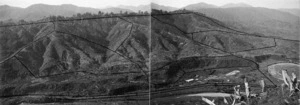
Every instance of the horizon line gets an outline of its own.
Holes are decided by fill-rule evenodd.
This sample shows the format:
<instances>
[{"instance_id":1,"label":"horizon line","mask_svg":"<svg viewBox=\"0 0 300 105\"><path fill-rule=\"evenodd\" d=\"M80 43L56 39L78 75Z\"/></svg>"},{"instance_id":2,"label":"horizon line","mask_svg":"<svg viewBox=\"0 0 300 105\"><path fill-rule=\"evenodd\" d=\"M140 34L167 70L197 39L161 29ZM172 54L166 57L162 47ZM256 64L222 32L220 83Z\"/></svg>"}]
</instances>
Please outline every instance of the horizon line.
<instances>
[{"instance_id":1,"label":"horizon line","mask_svg":"<svg viewBox=\"0 0 300 105\"><path fill-rule=\"evenodd\" d=\"M151 2L147 4L136 5L138 6L130 5L125 5L121 4L117 6L108 6L96 8L95 7L81 6L74 4L69 3L63 4L53 4L39 3L33 4L26 7L15 6L7 4L0 4L0 6L6 6L20 8L25 9L31 6L36 5L42 5L57 6L68 5L72 5L78 7L90 8L97 9L102 9L113 8L117 8L126 9L124 8L118 7L120 6L137 7L141 6L145 6L153 4L156 4L162 6L170 7L178 9L182 9L187 6L190 5L203 3L206 4L216 6L215 8L225 8L221 6L224 6L230 4L245 4L251 6L251 7L248 7L250 8L252 7L253 8L260 8L277 9L300 9L300 5L298 8L272 8L259 6L255 6L245 3L241 2L237 3L229 3L221 5L210 4L205 2L201 2L189 4L182 7L177 7L166 5L160 4L153 2Z\"/></svg>"}]
</instances>

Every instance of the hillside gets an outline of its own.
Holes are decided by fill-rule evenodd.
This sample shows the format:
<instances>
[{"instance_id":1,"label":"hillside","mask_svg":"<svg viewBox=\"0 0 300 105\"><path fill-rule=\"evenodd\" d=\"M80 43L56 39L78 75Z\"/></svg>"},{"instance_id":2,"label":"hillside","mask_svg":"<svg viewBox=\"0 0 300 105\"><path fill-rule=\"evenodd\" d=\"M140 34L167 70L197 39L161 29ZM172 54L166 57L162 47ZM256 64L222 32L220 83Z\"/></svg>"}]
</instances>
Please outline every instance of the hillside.
<instances>
[{"instance_id":1,"label":"hillside","mask_svg":"<svg viewBox=\"0 0 300 105\"><path fill-rule=\"evenodd\" d=\"M69 20L53 23L40 23L32 25L22 25L1 27L0 30L1 49L0 56L1 63L0 67L1 87L0 91L1 97L29 94L43 94L39 96L53 95L89 97L100 95L121 95L131 91L144 90L148 89L147 74L148 70L146 65L149 57L149 46L147 42L150 36L148 26L147 17L127 18L111 17L113 18L102 18L90 20L74 21ZM36 99L25 99L24 102L30 102ZM19 102L17 98L13 98L14 102ZM11 102L3 100L3 104ZM128 91L119 91L124 89ZM42 100L40 102L46 102Z\"/></svg>"},{"instance_id":2,"label":"hillside","mask_svg":"<svg viewBox=\"0 0 300 105\"><path fill-rule=\"evenodd\" d=\"M63 103L67 102L71 103L82 102L106 103L111 104L117 103L124 104L141 104L138 102L144 102L144 104L149 104L149 95L153 95L151 102L160 102L159 99L165 97L173 99L179 95L193 93L200 91L209 92L199 88L198 85L209 84L243 84L245 77L252 84L256 84L261 80L265 80L268 86L280 85L280 81L268 74L267 66L272 64L284 62L295 63L299 63L299 40L293 39L289 39L289 37L279 37L268 31L260 33L254 30L245 32L243 28L240 28L221 19L210 17L211 14L205 14L191 11L181 10L170 12L159 10L152 10L151 15L145 13L133 14L90 14L88 13L66 18L62 17L48 17L33 23L11 24L1 22L0 31L0 94L4 99L0 101L4 104L39 103ZM276 100L275 103L283 100L278 100L279 93L273 89L266 99L258 101L264 105L266 101ZM219 92L228 92L216 86L208 89ZM288 18L294 18L282 16L272 21L280 22ZM253 21L267 21L265 18L253 17ZM233 71L240 71L235 75L225 75ZM252 21L248 17L244 21ZM259 15L268 18L272 18L265 15ZM192 78L193 82L186 82ZM233 91L231 86L228 91ZM183 92L186 87L188 91ZM187 102L190 100L185 100L181 102ZM208 11L212 9L202 9ZM252 35L252 31L257 33ZM239 21L243 24L243 20ZM288 22L295 22L291 20ZM194 86L198 87L190 88Z\"/></svg>"},{"instance_id":3,"label":"hillside","mask_svg":"<svg viewBox=\"0 0 300 105\"><path fill-rule=\"evenodd\" d=\"M160 65L159 63L167 62L171 62L186 58L201 57L209 57L234 55L241 56L248 59L247 57L251 58L257 56L264 54L279 55L283 55L289 58L298 58L299 51L291 49L299 49L297 42L285 42L285 40L279 40L275 42L273 38L269 38L264 36L250 35L252 34L246 35L241 34L235 30L231 29L223 23L219 21L201 14L187 12L186 14L162 15L152 16L152 47L152 65ZM290 51L284 50L287 45L291 47ZM152 66L154 69L159 67ZM231 57L235 58L234 56Z\"/></svg>"},{"instance_id":4,"label":"hillside","mask_svg":"<svg viewBox=\"0 0 300 105\"><path fill-rule=\"evenodd\" d=\"M282 37L268 36L269 32L254 34L245 32L239 28L228 25L217 19L208 16L211 15L188 11L178 11L166 13L166 12L156 10L152 10L151 26L151 80L154 88L150 91L155 91L160 89L164 89L169 92L160 94L152 93L153 97L152 104L158 104L162 103L167 104L182 104L186 105L199 103L204 105L204 101L198 101L200 96L191 97L185 96L181 97L179 94L214 92L226 92L226 88L220 88L226 83L230 84L237 83L243 84L245 77L250 84L257 84L260 80L264 80L268 86L280 85L282 82L268 74L268 65L284 62L299 64L299 40L295 39L291 40L286 37ZM254 105L268 105L268 102L272 100L272 104L277 105L281 103L281 96L278 89L268 91L267 99L252 99L251 103ZM211 98L216 99L215 103L219 103L221 105L226 105L223 98ZM211 84L215 86L201 88L204 84ZM253 87L251 91L260 91L262 90L257 90ZM238 73L231 75L230 73L238 71ZM298 103L295 101L291 101L289 102ZM196 88L187 88L194 86Z\"/></svg>"}]
</instances>

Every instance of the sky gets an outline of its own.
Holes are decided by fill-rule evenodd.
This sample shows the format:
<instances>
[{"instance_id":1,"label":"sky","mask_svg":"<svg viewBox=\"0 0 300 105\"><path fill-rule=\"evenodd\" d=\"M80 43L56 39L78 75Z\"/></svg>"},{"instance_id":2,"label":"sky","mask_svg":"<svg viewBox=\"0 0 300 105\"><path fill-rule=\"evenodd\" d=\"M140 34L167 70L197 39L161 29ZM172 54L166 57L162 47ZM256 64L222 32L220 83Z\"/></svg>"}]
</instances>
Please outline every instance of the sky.
<instances>
[{"instance_id":1,"label":"sky","mask_svg":"<svg viewBox=\"0 0 300 105\"><path fill-rule=\"evenodd\" d=\"M101 8L110 7L116 7L120 5L126 5L133 6L144 5L148 4L152 2L162 5L175 7L180 8L185 6L191 4L202 2L219 6L229 3L245 3L251 5L255 7L262 7L278 9L279 8L300 8L300 0L0 0L0 5L8 5L12 6L25 8L31 5L40 3L52 5L71 4L83 7Z\"/></svg>"}]
</instances>

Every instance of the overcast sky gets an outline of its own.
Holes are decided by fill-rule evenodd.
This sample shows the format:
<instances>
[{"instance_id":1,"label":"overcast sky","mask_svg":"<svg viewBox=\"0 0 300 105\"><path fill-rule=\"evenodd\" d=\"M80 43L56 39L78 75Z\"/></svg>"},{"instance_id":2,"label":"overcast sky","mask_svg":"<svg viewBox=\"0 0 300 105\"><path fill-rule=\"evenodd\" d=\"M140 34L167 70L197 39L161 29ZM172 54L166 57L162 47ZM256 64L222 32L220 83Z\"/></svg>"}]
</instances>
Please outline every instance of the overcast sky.
<instances>
[{"instance_id":1,"label":"overcast sky","mask_svg":"<svg viewBox=\"0 0 300 105\"><path fill-rule=\"evenodd\" d=\"M111 7L115 7L119 5L130 5L135 6L149 4L151 1L158 4L167 6L171 6L179 8L183 7L187 5L202 2L219 6L229 3L244 3L249 4L256 7L277 8L300 8L300 0L0 0L0 5L5 5L3 4L19 7L25 8L33 4L41 3L46 4L54 5L67 4L71 4L79 6L87 7L100 8Z\"/></svg>"}]
</instances>

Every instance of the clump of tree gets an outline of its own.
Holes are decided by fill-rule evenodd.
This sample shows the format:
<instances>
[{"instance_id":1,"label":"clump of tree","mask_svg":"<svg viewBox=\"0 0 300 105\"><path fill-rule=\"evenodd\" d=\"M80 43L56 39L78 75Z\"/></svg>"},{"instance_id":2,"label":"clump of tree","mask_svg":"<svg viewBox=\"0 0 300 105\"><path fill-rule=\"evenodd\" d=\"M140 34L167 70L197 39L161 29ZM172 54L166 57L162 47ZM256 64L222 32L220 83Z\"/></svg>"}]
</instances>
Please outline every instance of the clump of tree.
<instances>
[{"instance_id":1,"label":"clump of tree","mask_svg":"<svg viewBox=\"0 0 300 105\"><path fill-rule=\"evenodd\" d=\"M266 55L261 55L253 57L256 59L254 60L260 63L270 58L272 55L268 54Z\"/></svg>"},{"instance_id":2,"label":"clump of tree","mask_svg":"<svg viewBox=\"0 0 300 105\"><path fill-rule=\"evenodd\" d=\"M171 14L172 12L162 10L152 9L151 12L151 14Z\"/></svg>"},{"instance_id":3,"label":"clump of tree","mask_svg":"<svg viewBox=\"0 0 300 105\"><path fill-rule=\"evenodd\" d=\"M256 56L254 57L255 61L260 63L269 59L274 58L272 59L281 58L288 58L284 55L276 55L268 54L264 54L266 55L262 55Z\"/></svg>"}]
</instances>

